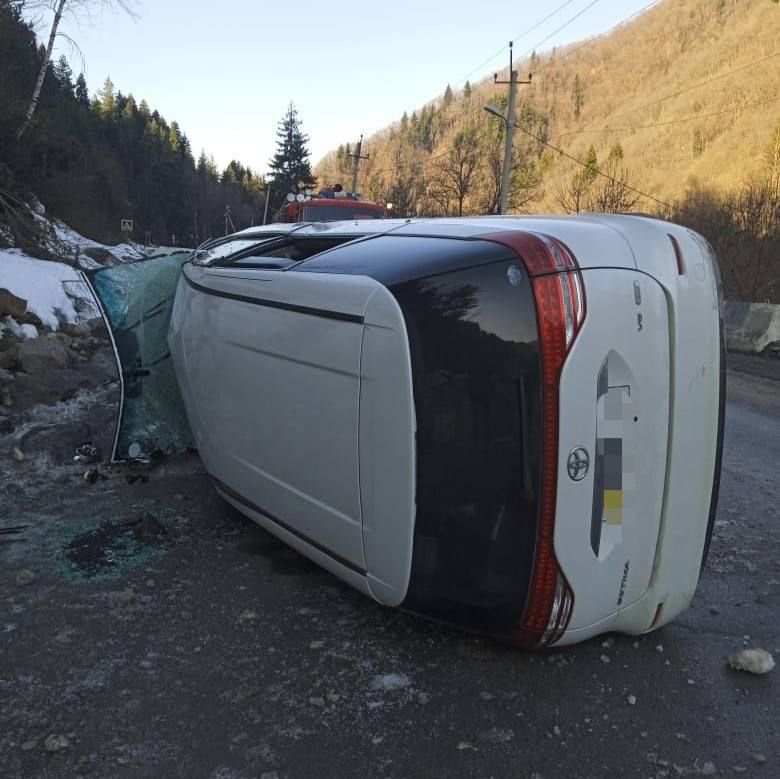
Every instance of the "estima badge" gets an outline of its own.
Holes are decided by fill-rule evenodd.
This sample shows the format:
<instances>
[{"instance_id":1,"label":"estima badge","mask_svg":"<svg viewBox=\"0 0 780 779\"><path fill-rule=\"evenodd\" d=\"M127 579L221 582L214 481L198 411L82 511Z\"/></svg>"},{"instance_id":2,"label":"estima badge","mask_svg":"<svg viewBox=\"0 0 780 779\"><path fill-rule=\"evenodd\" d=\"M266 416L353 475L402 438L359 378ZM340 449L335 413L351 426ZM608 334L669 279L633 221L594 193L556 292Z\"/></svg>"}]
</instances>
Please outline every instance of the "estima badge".
<instances>
[{"instance_id":1,"label":"estima badge","mask_svg":"<svg viewBox=\"0 0 780 779\"><path fill-rule=\"evenodd\" d=\"M579 481L585 478L589 469L590 459L587 450L582 447L576 447L570 453L567 460L567 468L570 478L575 481Z\"/></svg>"}]
</instances>

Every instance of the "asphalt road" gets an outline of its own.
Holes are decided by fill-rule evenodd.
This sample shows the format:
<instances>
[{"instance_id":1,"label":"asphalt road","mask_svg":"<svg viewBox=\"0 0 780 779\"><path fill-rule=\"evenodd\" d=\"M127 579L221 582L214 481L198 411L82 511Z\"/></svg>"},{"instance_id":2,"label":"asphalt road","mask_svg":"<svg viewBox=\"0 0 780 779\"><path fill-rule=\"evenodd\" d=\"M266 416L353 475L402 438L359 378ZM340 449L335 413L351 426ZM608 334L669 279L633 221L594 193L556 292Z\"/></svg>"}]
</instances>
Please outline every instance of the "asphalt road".
<instances>
[{"instance_id":1,"label":"asphalt road","mask_svg":"<svg viewBox=\"0 0 780 779\"><path fill-rule=\"evenodd\" d=\"M728 670L725 655L744 646L765 647L780 661L780 557L779 548L780 384L771 369L765 377L730 371L721 501L711 554L692 608L669 627L639 640L619 635L545 653L523 652L380 607L315 567L230 509L213 492L195 456L174 459L148 474L149 482L126 483L127 469L103 469L109 479L88 486L75 465L46 470L27 462L7 470L0 527L25 526L0 538L0 777L264 777L656 777L690 775L776 776L780 774L779 669L760 677Z\"/></svg>"}]
</instances>

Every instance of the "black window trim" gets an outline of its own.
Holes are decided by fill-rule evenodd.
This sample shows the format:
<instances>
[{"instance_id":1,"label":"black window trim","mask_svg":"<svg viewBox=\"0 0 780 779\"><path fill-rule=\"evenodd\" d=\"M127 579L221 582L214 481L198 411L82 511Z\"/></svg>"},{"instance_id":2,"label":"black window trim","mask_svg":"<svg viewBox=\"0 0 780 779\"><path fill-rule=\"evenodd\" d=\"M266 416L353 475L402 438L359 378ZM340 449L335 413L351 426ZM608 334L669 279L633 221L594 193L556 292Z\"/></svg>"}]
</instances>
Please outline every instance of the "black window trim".
<instances>
[{"instance_id":1,"label":"black window trim","mask_svg":"<svg viewBox=\"0 0 780 779\"><path fill-rule=\"evenodd\" d=\"M244 269L253 269L287 271L305 262L312 257L318 256L365 237L361 235L355 236L340 234L334 234L325 236L316 234L297 235L297 230L287 234L279 236L266 243L262 242L246 249L241 250L208 266L212 268L237 267ZM301 260L294 260L283 266L279 266L278 262L286 258L267 257L267 261L262 261L262 256L258 255L258 263L246 263L239 266L237 264L242 260L253 256L258 246L262 245L264 250L272 251L294 241L306 242L315 240L331 242L334 244Z\"/></svg>"}]
</instances>

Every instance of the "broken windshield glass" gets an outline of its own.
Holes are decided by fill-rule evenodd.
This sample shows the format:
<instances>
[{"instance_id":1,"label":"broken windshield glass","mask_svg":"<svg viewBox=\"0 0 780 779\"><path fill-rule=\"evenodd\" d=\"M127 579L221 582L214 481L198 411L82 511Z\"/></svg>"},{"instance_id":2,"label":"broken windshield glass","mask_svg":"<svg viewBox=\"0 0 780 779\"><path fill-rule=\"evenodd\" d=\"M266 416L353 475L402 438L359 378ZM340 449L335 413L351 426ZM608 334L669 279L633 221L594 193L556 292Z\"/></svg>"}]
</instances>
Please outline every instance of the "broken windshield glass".
<instances>
[{"instance_id":1,"label":"broken windshield glass","mask_svg":"<svg viewBox=\"0 0 780 779\"><path fill-rule=\"evenodd\" d=\"M167 340L173 301L182 266L191 254L187 250L108 268L95 269L87 274L104 311L113 336L123 384L114 450L112 459L119 460L148 457L156 452L175 453L183 451L191 444L192 438L176 380Z\"/></svg>"}]
</instances>

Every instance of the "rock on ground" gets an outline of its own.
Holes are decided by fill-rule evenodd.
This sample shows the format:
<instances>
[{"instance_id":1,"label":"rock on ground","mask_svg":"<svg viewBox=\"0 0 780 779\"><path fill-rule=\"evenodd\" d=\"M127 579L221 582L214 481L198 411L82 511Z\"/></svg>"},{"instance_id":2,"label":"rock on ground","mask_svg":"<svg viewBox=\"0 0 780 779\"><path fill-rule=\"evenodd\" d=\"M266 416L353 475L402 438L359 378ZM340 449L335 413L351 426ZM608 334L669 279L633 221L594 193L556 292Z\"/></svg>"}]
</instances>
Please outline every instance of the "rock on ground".
<instances>
[{"instance_id":1,"label":"rock on ground","mask_svg":"<svg viewBox=\"0 0 780 779\"><path fill-rule=\"evenodd\" d=\"M21 317L27 311L27 301L15 295L6 288L0 288L0 316L8 315L14 317Z\"/></svg>"},{"instance_id":2,"label":"rock on ground","mask_svg":"<svg viewBox=\"0 0 780 779\"><path fill-rule=\"evenodd\" d=\"M19 344L17 352L17 358L22 370L28 373L41 373L54 369L59 369L67 367L69 361L66 347L58 338L50 337L27 340Z\"/></svg>"},{"instance_id":3,"label":"rock on ground","mask_svg":"<svg viewBox=\"0 0 780 779\"><path fill-rule=\"evenodd\" d=\"M766 674L774 668L775 664L773 657L768 651L760 648L754 648L750 649L745 649L729 655L728 660L730 667L735 670L746 671L755 674Z\"/></svg>"}]
</instances>

